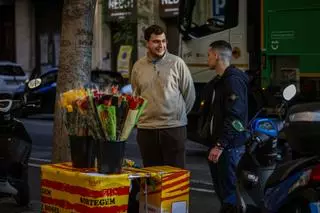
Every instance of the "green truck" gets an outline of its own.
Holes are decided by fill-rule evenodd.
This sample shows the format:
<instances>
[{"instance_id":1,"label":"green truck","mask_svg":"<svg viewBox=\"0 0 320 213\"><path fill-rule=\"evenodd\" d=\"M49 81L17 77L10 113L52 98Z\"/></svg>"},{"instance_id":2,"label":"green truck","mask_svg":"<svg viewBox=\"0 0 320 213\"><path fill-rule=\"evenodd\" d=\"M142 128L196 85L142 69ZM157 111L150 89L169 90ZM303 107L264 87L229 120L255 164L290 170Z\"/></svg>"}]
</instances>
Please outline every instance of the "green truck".
<instances>
[{"instance_id":1,"label":"green truck","mask_svg":"<svg viewBox=\"0 0 320 213\"><path fill-rule=\"evenodd\" d=\"M257 75L262 89L270 88L279 90L289 83L295 83L298 89L300 100L313 101L320 98L320 49L318 21L320 16L320 1L316 0L206 0L180 0L180 30L184 40L181 50L181 55L190 68L196 87L199 88L214 76L215 72L208 69L206 63L208 46L212 41L222 39L229 41L233 47L233 64L245 71L249 70Z\"/></svg>"},{"instance_id":2,"label":"green truck","mask_svg":"<svg viewBox=\"0 0 320 213\"><path fill-rule=\"evenodd\" d=\"M291 0L280 1L272 0L264 1L263 7L262 32L263 37L261 50L262 56L266 59L263 68L261 82L262 87L266 87L270 85L282 85L288 80L296 82L296 85L300 92L300 97L308 101L312 101L318 99L320 95L320 46L319 37L320 29L317 27L320 14L320 2L315 0L303 0L305 1Z\"/></svg>"},{"instance_id":3,"label":"green truck","mask_svg":"<svg viewBox=\"0 0 320 213\"><path fill-rule=\"evenodd\" d=\"M298 93L293 103L316 101L320 99L320 46L319 37L320 29L317 24L320 16L320 0L314 0L198 0L180 0L179 25L183 40L181 47L181 56L186 62L190 69L194 81L197 94L197 99L193 110L189 116L188 134L190 139L198 140L192 135L196 128L198 116L197 112L202 103L199 96L204 85L215 76L215 71L208 68L207 63L207 52L210 43L216 40L225 40L230 42L233 48L233 64L254 77L253 85L261 91L265 91L272 96L280 95L283 88L289 84L295 83ZM254 111L258 109L250 109Z\"/></svg>"}]
</instances>

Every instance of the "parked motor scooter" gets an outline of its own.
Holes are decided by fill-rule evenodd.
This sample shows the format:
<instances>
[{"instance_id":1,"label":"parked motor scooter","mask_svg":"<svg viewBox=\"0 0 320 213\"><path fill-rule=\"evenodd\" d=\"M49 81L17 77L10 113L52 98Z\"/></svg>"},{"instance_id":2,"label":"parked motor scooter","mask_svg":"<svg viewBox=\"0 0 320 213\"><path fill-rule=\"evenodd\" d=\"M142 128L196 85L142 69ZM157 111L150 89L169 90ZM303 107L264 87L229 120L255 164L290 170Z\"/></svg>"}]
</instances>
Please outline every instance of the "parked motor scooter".
<instances>
[{"instance_id":1,"label":"parked motor scooter","mask_svg":"<svg viewBox=\"0 0 320 213\"><path fill-rule=\"evenodd\" d=\"M281 148L278 140L279 134L283 127L284 122L281 115L286 102L293 98L295 96L295 92L289 96L285 96L282 105L277 109L279 118L258 117L262 110L259 110L250 122L248 129L245 129L239 121L234 121L232 125L239 131L246 131L249 136L246 145L246 150L239 162L236 173L237 177L236 188L236 194L230 202L234 204L238 203L240 209L244 212L257 212L263 206L264 190L266 182L269 177L274 171L282 159L285 154ZM291 88L295 89L294 85L291 85L284 89L284 95Z\"/></svg>"},{"instance_id":2,"label":"parked motor scooter","mask_svg":"<svg viewBox=\"0 0 320 213\"><path fill-rule=\"evenodd\" d=\"M320 147L317 142L320 135L319 128L320 130L320 103L304 104L294 106L288 111L283 129L286 135L287 141L291 148L304 154L305 157L287 162L279 165L275 165L274 170L270 175L260 175L261 168L257 168L256 161L258 154L259 147L263 146L269 142L268 134L258 136L248 144L246 152L241 161L248 157L246 164L239 164L237 174L238 178L237 183L237 201L238 207L237 212L268 212L272 213L309 212L320 212L320 205L319 201L320 197L319 189L320 185L320 151L318 151ZM284 90L283 96L285 100L289 100L296 94L295 85L291 85ZM268 133L273 130L277 130L275 125L269 120L269 124L260 126ZM245 131L240 122L233 126L239 131Z\"/></svg>"},{"instance_id":3,"label":"parked motor scooter","mask_svg":"<svg viewBox=\"0 0 320 213\"><path fill-rule=\"evenodd\" d=\"M268 212L290 213L291 212L311 213L320 212L320 146L319 141L320 131L320 103L309 103L305 104L299 104L290 108L285 121L284 131L288 142L293 151L300 153L300 158L291 161L280 165L277 168L269 178L265 187L264 206L264 210Z\"/></svg>"},{"instance_id":4,"label":"parked motor scooter","mask_svg":"<svg viewBox=\"0 0 320 213\"><path fill-rule=\"evenodd\" d=\"M23 123L14 118L14 111L20 109L23 103L20 101L14 101L12 94L0 92L0 197L14 196L17 204L23 206L28 205L29 201L28 169L28 162L31 151L32 141L25 128Z\"/></svg>"}]
</instances>

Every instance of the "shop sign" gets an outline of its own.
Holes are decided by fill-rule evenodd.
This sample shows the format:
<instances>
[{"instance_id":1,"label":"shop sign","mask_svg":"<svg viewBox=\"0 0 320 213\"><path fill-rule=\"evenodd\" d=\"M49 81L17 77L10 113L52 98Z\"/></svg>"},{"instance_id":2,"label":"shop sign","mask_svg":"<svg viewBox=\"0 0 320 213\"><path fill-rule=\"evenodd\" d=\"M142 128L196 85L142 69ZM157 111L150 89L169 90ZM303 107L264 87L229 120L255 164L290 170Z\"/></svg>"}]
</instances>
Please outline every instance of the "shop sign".
<instances>
[{"instance_id":1,"label":"shop sign","mask_svg":"<svg viewBox=\"0 0 320 213\"><path fill-rule=\"evenodd\" d=\"M159 13L161 18L168 18L177 17L179 13L179 6L180 0L160 0Z\"/></svg>"},{"instance_id":2,"label":"shop sign","mask_svg":"<svg viewBox=\"0 0 320 213\"><path fill-rule=\"evenodd\" d=\"M130 17L131 20L136 20L136 0L106 0L107 4L107 21L116 21L120 19L124 19L125 18Z\"/></svg>"}]
</instances>

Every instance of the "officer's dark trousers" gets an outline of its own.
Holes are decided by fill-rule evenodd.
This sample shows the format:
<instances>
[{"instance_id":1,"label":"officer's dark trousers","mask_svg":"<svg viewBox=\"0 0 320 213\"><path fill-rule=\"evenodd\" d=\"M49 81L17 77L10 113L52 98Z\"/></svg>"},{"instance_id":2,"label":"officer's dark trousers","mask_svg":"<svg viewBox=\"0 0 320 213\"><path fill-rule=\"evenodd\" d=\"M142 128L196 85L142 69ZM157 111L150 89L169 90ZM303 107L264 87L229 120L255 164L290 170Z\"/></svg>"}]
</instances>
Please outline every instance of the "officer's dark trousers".
<instances>
[{"instance_id":1,"label":"officer's dark trousers","mask_svg":"<svg viewBox=\"0 0 320 213\"><path fill-rule=\"evenodd\" d=\"M137 136L137 140L140 150L143 161L144 167L153 166L157 166L168 165L181 168L185 168L185 143L187 138L186 127L184 126L182 127L171 128L163 129L138 129Z\"/></svg>"},{"instance_id":2,"label":"officer's dark trousers","mask_svg":"<svg viewBox=\"0 0 320 213\"><path fill-rule=\"evenodd\" d=\"M230 149L225 149L222 153L217 164L210 161L208 161L215 191L221 203L221 204L225 203L227 198L231 195L235 193L236 187L236 168L240 159L243 154L245 150L244 146L239 147Z\"/></svg>"}]
</instances>

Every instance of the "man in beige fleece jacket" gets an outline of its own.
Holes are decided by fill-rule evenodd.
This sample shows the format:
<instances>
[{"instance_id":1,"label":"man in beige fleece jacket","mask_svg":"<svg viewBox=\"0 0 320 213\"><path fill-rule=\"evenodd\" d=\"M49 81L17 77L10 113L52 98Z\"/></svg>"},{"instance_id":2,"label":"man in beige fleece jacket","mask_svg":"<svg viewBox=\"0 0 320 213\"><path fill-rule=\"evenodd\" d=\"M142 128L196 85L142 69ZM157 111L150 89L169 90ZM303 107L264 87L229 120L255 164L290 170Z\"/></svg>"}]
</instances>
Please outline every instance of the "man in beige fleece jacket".
<instances>
[{"instance_id":1,"label":"man in beige fleece jacket","mask_svg":"<svg viewBox=\"0 0 320 213\"><path fill-rule=\"evenodd\" d=\"M187 138L186 128L187 122L187 115L192 109L195 99L195 91L193 81L189 70L184 61L179 57L167 52L167 43L166 36L163 29L157 25L152 25L145 30L144 35L147 45L147 55L136 62L133 67L131 75L131 82L135 94L140 95L148 100L148 104L140 118L138 124L137 140L143 160L144 166L153 166L168 165L185 168L185 142Z\"/></svg>"}]
</instances>

